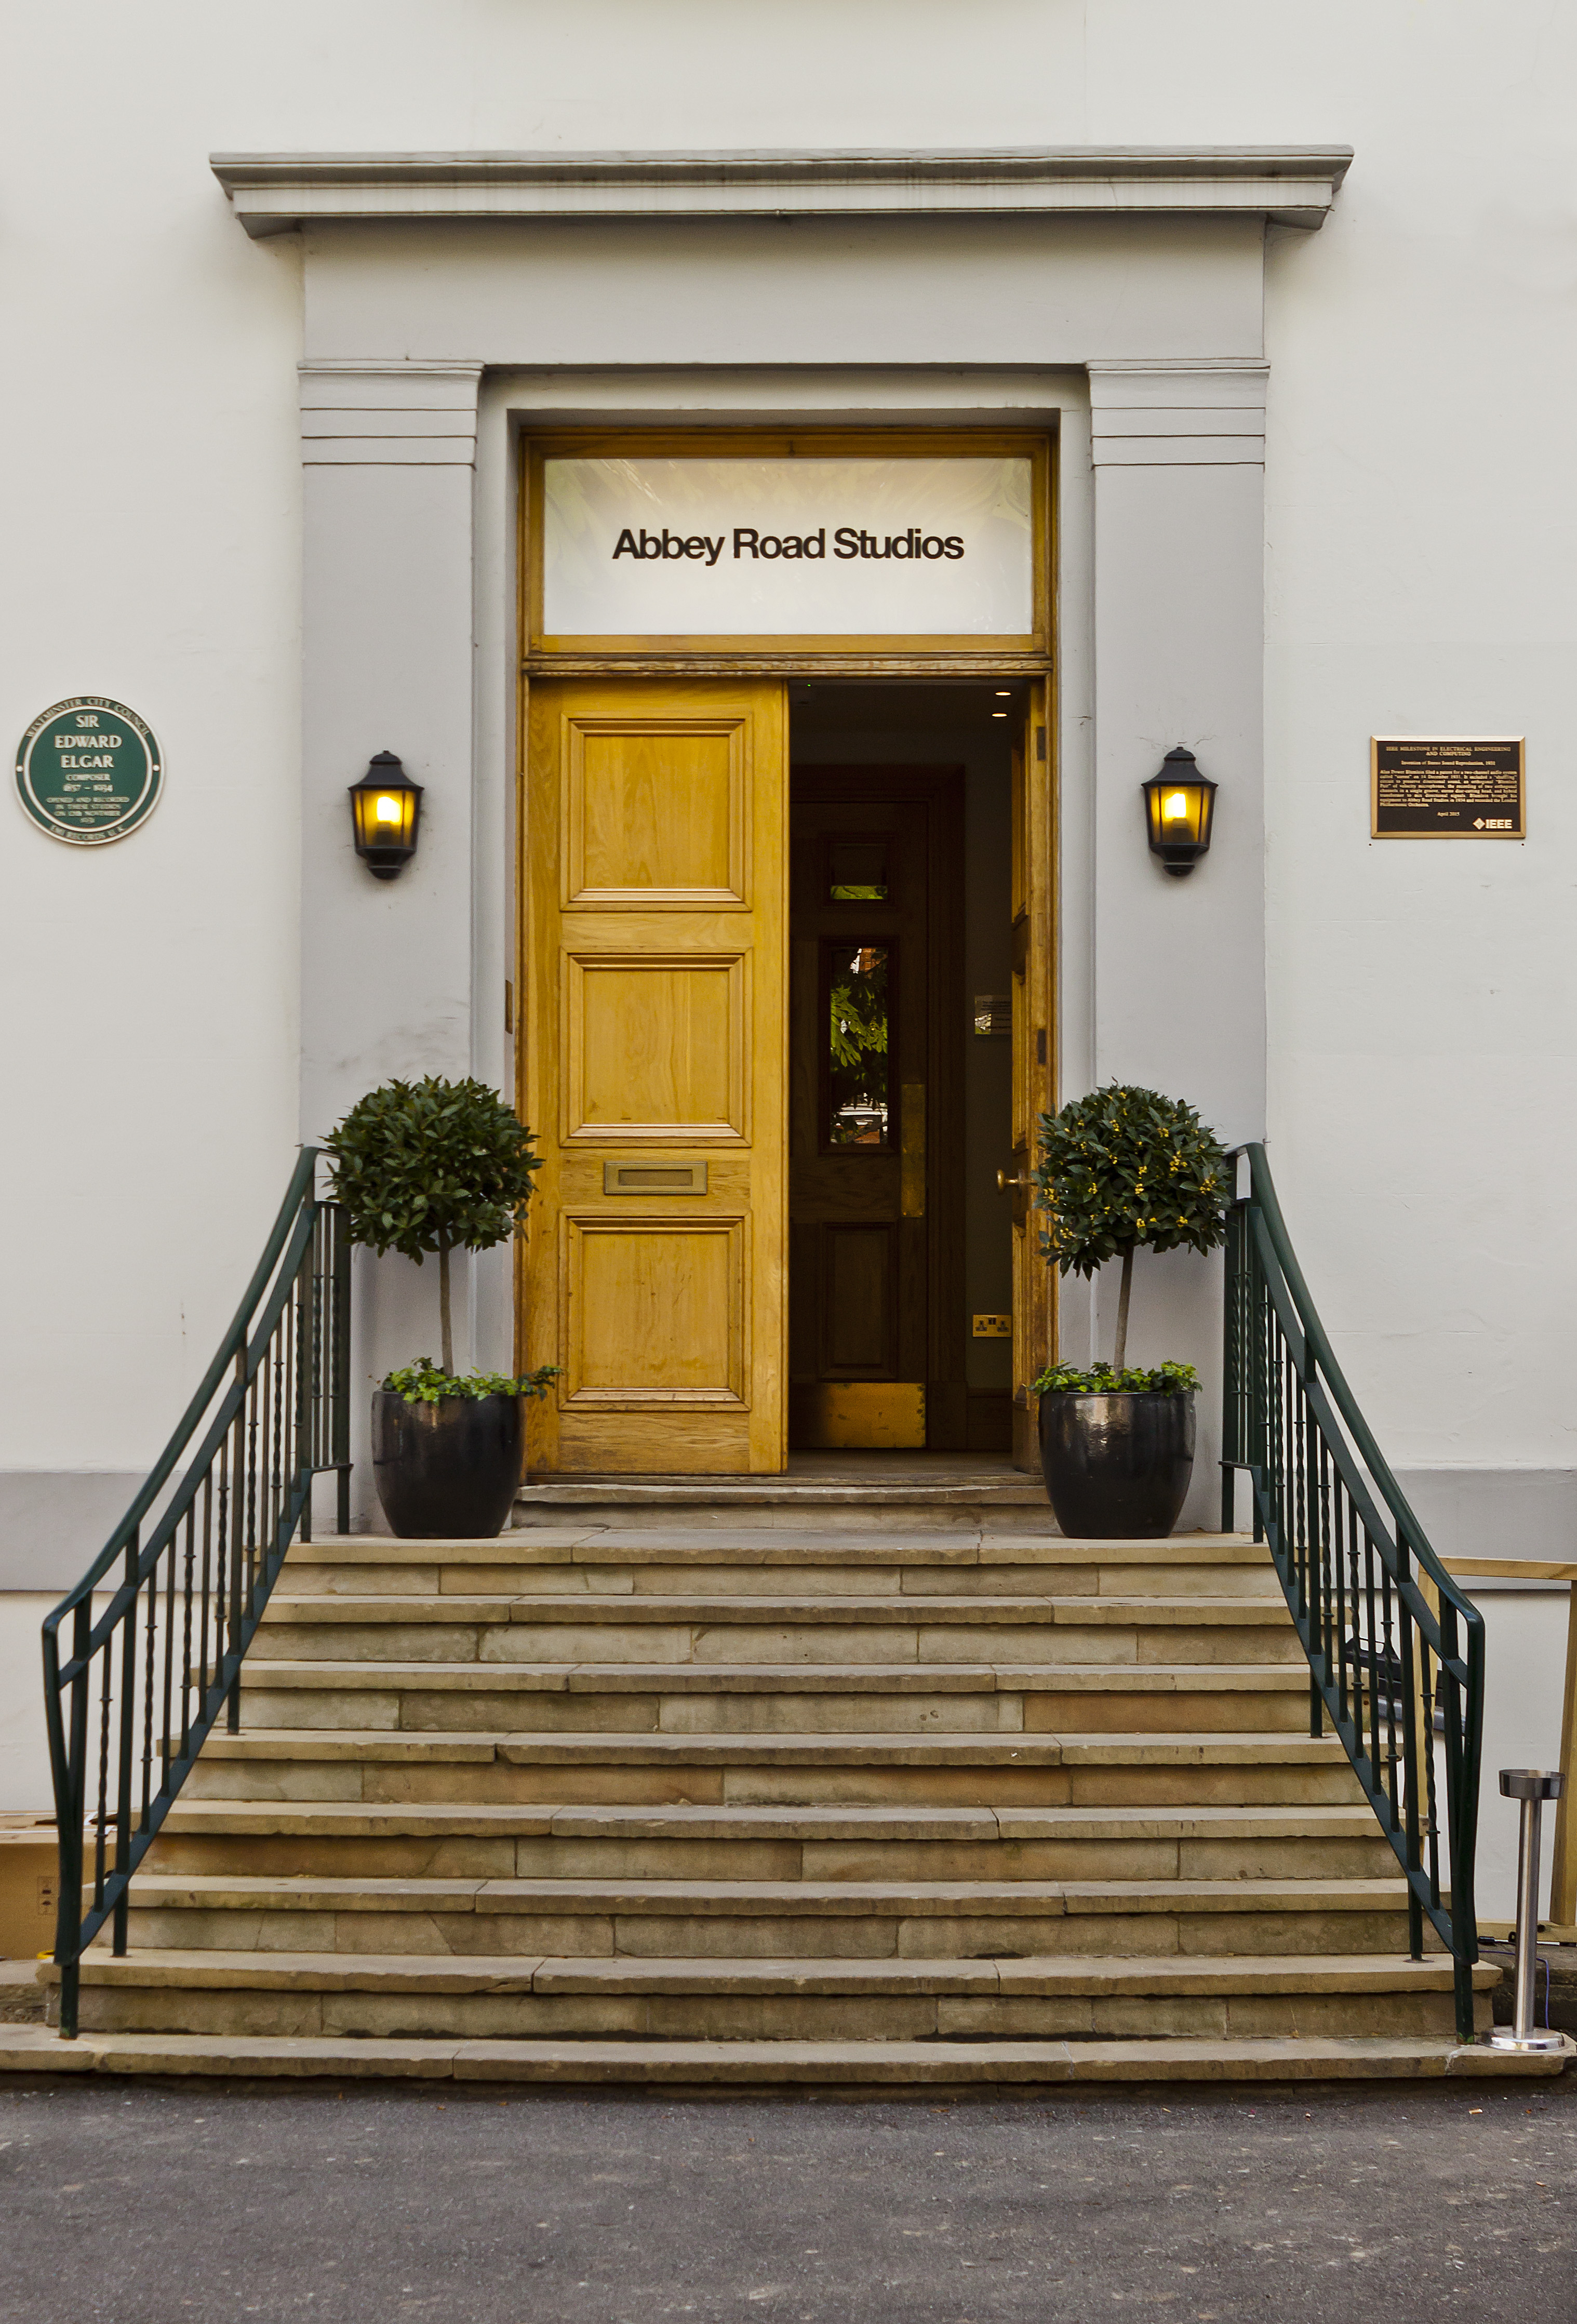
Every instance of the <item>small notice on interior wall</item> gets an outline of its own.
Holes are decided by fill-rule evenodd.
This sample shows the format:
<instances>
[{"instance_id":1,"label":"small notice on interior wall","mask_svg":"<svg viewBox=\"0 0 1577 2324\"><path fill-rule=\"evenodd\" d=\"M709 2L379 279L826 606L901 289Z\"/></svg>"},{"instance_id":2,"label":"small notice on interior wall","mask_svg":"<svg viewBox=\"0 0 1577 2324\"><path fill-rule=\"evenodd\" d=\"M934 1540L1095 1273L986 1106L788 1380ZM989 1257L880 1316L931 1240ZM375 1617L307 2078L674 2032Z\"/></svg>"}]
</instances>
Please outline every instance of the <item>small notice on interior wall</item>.
<instances>
[{"instance_id":1,"label":"small notice on interior wall","mask_svg":"<svg viewBox=\"0 0 1577 2324\"><path fill-rule=\"evenodd\" d=\"M1525 738L1371 738L1371 836L1375 838L1525 838Z\"/></svg>"}]
</instances>

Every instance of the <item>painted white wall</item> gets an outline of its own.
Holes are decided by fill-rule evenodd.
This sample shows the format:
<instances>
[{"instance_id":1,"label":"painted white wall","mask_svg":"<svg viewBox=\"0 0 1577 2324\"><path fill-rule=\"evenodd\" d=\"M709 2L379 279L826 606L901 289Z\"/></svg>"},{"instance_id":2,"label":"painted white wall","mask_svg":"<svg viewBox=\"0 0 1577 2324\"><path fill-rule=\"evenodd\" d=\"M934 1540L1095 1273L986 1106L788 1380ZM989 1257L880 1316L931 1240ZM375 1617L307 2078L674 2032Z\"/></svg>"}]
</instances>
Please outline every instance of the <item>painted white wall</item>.
<instances>
[{"instance_id":1,"label":"painted white wall","mask_svg":"<svg viewBox=\"0 0 1577 2324\"><path fill-rule=\"evenodd\" d=\"M39 10L8 0L0 112L0 296L10 328L0 445L8 552L0 579L0 722L12 737L53 699L87 689L127 699L160 733L170 771L157 815L120 847L71 852L0 809L0 1068L13 1107L0 1153L5 1346L0 1471L134 1471L156 1452L228 1314L283 1185L299 1129L301 474L295 367L307 342L299 240L248 241L206 167L211 150L1351 142L1359 158L1321 234L1273 233L1263 290L1269 382L1265 510L1268 1118L1273 1157L1304 1265L1382 1441L1399 1463L1479 1480L1465 1548L1492 1522L1508 1550L1563 1548L1574 1454L1566 1339L1577 1222L1562 1167L1573 1117L1567 684L1577 606L1567 522L1576 475L1565 405L1577 322L1570 106L1577 21L1540 0L1332 0L1314 21L1239 0L990 0L964 14L937 0L642 4L644 0L352 0L219 13L188 0ZM626 362L632 314L646 363L840 362L858 331L866 362L1051 364L1152 354L1134 317L1165 312L1198 354L1258 353L1258 290L1202 315L1188 266L1150 263L1179 235L1229 244L1243 228L1151 228L1138 257L1099 224L1066 230L1064 267L1024 279L1028 229L920 231L893 249L872 226L732 228L676 300L651 263L671 233L529 229L554 295L497 321L516 364ZM1366 738L1385 730L1526 732L1532 801L1527 844L1370 844ZM357 1025L335 1086L466 1051L465 962L441 978L442 1040ZM496 230L374 231L421 271L424 315L458 318ZM489 893L470 932L470 1055L493 1074L503 914ZM508 573L503 429L485 392L474 549L484 580ZM1072 945L1064 1003L1070 1091L1100 1068L1093 954ZM326 254L312 318L383 330L401 302L364 263L326 307ZM770 249L794 287L770 346L740 336L738 302ZM389 735L370 702L320 770L326 800ZM475 797L493 783L510 714L493 691L475 705ZM1065 837L1087 862L1097 807L1072 753ZM1179 562L1152 600L1160 638L1208 579ZM1222 994L1160 973L1156 1007L1207 1015ZM350 882L331 814L308 839L329 881ZM1113 794L1120 877L1149 868ZM344 573L345 618L376 604L376 574ZM478 604L476 639L502 659L506 616ZM1236 845L1231 776L1222 772L1221 863ZM496 1269L480 1300L484 1341L500 1329ZM369 342L330 353L475 353Z\"/></svg>"},{"instance_id":2,"label":"painted white wall","mask_svg":"<svg viewBox=\"0 0 1577 2324\"><path fill-rule=\"evenodd\" d=\"M42 1655L41 1626L54 1599L33 1592L0 1591L0 1807L8 1810L51 1810L53 1801L42 1702Z\"/></svg>"},{"instance_id":3,"label":"painted white wall","mask_svg":"<svg viewBox=\"0 0 1577 2324\"><path fill-rule=\"evenodd\" d=\"M1516 1919L1520 1803L1499 1795L1499 1775L1503 1767L1558 1767L1569 1599L1563 1588L1521 1591L1499 1583L1487 1589L1472 1587L1470 1593L1485 1618L1486 1690L1481 1794L1475 1888L1478 1912L1485 1922ZM1548 1918L1555 1812L1551 1804L1543 1812L1539 1916Z\"/></svg>"}]
</instances>

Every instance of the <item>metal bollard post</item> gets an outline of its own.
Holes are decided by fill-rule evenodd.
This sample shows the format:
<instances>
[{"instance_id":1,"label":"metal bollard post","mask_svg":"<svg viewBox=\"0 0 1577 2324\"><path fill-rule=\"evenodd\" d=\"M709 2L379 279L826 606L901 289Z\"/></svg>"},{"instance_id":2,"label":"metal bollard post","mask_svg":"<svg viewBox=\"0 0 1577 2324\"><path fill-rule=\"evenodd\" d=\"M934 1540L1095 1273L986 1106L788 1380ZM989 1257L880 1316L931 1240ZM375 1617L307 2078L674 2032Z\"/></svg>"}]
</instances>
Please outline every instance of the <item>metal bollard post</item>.
<instances>
[{"instance_id":1,"label":"metal bollard post","mask_svg":"<svg viewBox=\"0 0 1577 2324\"><path fill-rule=\"evenodd\" d=\"M1500 1794L1520 1801L1516 1975L1513 2025L1493 2029L1485 2039L1490 2047L1522 2052L1572 2052L1577 2047L1566 2034L1534 2025L1540 1876L1541 1817L1544 1801L1560 1797L1563 1779L1559 1772L1533 1769L1509 1769L1499 1772Z\"/></svg>"}]
</instances>

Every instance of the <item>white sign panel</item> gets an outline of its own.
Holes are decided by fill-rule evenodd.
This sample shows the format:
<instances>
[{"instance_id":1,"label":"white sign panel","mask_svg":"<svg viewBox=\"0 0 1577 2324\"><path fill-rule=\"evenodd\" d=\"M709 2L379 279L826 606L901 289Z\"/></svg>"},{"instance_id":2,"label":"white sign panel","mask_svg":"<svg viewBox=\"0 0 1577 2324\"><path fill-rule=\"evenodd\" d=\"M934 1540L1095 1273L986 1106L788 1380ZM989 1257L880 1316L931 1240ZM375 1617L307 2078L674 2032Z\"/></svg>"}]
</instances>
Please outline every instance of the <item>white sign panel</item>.
<instances>
[{"instance_id":1,"label":"white sign panel","mask_svg":"<svg viewBox=\"0 0 1577 2324\"><path fill-rule=\"evenodd\" d=\"M549 636L945 635L1020 637L1033 632L1031 459L1019 456L940 457L550 457L544 463L544 632Z\"/></svg>"}]
</instances>

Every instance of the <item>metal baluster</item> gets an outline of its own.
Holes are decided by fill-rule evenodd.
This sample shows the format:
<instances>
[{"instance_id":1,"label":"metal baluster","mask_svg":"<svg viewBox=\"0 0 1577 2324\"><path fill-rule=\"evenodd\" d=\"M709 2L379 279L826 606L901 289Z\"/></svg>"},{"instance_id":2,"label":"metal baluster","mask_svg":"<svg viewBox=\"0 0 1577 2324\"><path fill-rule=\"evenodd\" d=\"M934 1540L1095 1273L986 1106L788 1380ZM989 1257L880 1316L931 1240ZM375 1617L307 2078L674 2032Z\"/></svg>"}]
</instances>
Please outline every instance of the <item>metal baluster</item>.
<instances>
[{"instance_id":1,"label":"metal baluster","mask_svg":"<svg viewBox=\"0 0 1577 2324\"><path fill-rule=\"evenodd\" d=\"M139 1830L148 1831L152 1798L152 1776L158 1595L158 1561L155 1557L145 1594L146 1646L143 1685L143 1792ZM143 1593L140 1589L139 1602L143 1602Z\"/></svg>"},{"instance_id":2,"label":"metal baluster","mask_svg":"<svg viewBox=\"0 0 1577 2324\"><path fill-rule=\"evenodd\" d=\"M85 1597L74 1609L69 1666L72 1672L66 1757L67 1790L57 1806L59 1884L55 1958L60 1969L60 2031L63 2038L76 2038L78 2028L88 1710L90 1674L91 1596Z\"/></svg>"},{"instance_id":3,"label":"metal baluster","mask_svg":"<svg viewBox=\"0 0 1577 2324\"><path fill-rule=\"evenodd\" d=\"M288 1404L287 1390L292 1377L290 1323L294 1304L288 1300L270 1344L272 1443L268 1520L261 1544L266 1577L272 1584L275 1552L283 1515L285 1490L285 1416Z\"/></svg>"},{"instance_id":4,"label":"metal baluster","mask_svg":"<svg viewBox=\"0 0 1577 2324\"><path fill-rule=\"evenodd\" d=\"M1306 1381L1304 1397L1305 1425L1313 1443L1308 1465L1308 1523L1311 1568L1315 1590L1314 1620L1320 1661L1310 1663L1310 1737L1317 1739L1323 1732L1323 1683L1329 1683L1331 1667L1332 1611L1326 1522L1329 1508L1328 1452L1323 1431L1314 1418ZM1309 1360L1308 1380L1314 1378L1313 1360Z\"/></svg>"},{"instance_id":5,"label":"metal baluster","mask_svg":"<svg viewBox=\"0 0 1577 2324\"><path fill-rule=\"evenodd\" d=\"M1381 1638L1379 1650L1384 1661L1384 1692L1388 1744L1388 1789L1394 1831L1403 1827L1404 1811L1398 1766L1405 1771L1405 1761L1397 1750L1397 1707L1396 1697L1400 1655L1395 1632L1392 1577L1388 1564L1385 1562L1382 1549L1380 1576Z\"/></svg>"},{"instance_id":6,"label":"metal baluster","mask_svg":"<svg viewBox=\"0 0 1577 2324\"><path fill-rule=\"evenodd\" d=\"M242 1630L243 1550L242 1538L245 1498L245 1392L240 1396L230 1435L230 1526L225 1664L236 1663L235 1671L228 1683L226 1711L228 1732L239 1732L239 1658ZM237 1354L237 1380L244 1381L244 1351Z\"/></svg>"},{"instance_id":7,"label":"metal baluster","mask_svg":"<svg viewBox=\"0 0 1577 2324\"><path fill-rule=\"evenodd\" d=\"M1430 1902L1438 1908L1442 1902L1437 1787L1434 1748L1434 1709L1438 1675L1427 1637L1420 1631L1420 1646L1423 1667L1422 1722L1421 1748L1425 1779L1423 1833L1426 1847L1425 1867L1428 1876Z\"/></svg>"},{"instance_id":8,"label":"metal baluster","mask_svg":"<svg viewBox=\"0 0 1577 2324\"><path fill-rule=\"evenodd\" d=\"M128 1886L131 1866L131 1809L135 1739L134 1732L136 1672L134 1626L140 1598L136 1584L141 1536L134 1528L126 1545L124 1586L133 1593L116 1625L122 1636L120 1727L115 1802L115 1852L114 1872L119 1884L114 1906L113 1949L117 1957L126 1953L128 1938Z\"/></svg>"},{"instance_id":9,"label":"metal baluster","mask_svg":"<svg viewBox=\"0 0 1577 2324\"><path fill-rule=\"evenodd\" d=\"M228 1563L229 1557L230 1440L227 1433L218 1448L217 1529L216 1542L217 1557L213 1594L214 1633L213 1684L217 1686L220 1680L225 1653L225 1637L229 1600ZM205 1602L205 1632L207 1622L207 1606ZM207 1698L205 1693L204 1709L207 1713Z\"/></svg>"},{"instance_id":10,"label":"metal baluster","mask_svg":"<svg viewBox=\"0 0 1577 2324\"><path fill-rule=\"evenodd\" d=\"M1423 1912L1414 1878L1422 1869L1420 1816L1421 1775L1417 1687L1422 1674L1417 1665L1416 1628L1408 1607L1397 1590L1397 1618L1401 1670L1400 1722L1393 1718L1392 1736L1395 1753L1397 1724L1400 1724L1404 1766L1405 1863L1408 1877L1407 1902L1410 1956L1416 1960L1423 1957ZM1397 1537L1398 1582L1407 1577L1406 1540Z\"/></svg>"},{"instance_id":11,"label":"metal baluster","mask_svg":"<svg viewBox=\"0 0 1577 2324\"><path fill-rule=\"evenodd\" d=\"M1251 1209L1245 1214L1245 1239L1248 1249L1249 1275L1253 1308L1252 1356L1254 1374L1252 1386L1253 1411L1251 1454L1256 1480L1252 1510L1253 1539L1258 1544L1265 1539L1263 1493L1268 1463L1268 1393L1266 1362L1267 1305L1264 1280L1257 1243L1249 1228L1255 1214Z\"/></svg>"},{"instance_id":12,"label":"metal baluster","mask_svg":"<svg viewBox=\"0 0 1577 2324\"><path fill-rule=\"evenodd\" d=\"M1376 1642L1380 1623L1376 1591L1376 1547L1366 1523L1363 1527L1365 1560L1365 1624L1356 1661L1361 1673L1366 1656L1370 1729L1370 1757L1375 1790L1384 1785L1386 1778L1379 1729L1379 1695L1376 1657Z\"/></svg>"},{"instance_id":13,"label":"metal baluster","mask_svg":"<svg viewBox=\"0 0 1577 2324\"><path fill-rule=\"evenodd\" d=\"M335 1315L333 1342L334 1452L337 1472L337 1525L342 1537L350 1531L350 1424L349 1420L351 1314L351 1245L342 1213L337 1205L334 1214Z\"/></svg>"},{"instance_id":14,"label":"metal baluster","mask_svg":"<svg viewBox=\"0 0 1577 2324\"><path fill-rule=\"evenodd\" d=\"M1240 1391L1240 1340L1239 1336L1241 1254L1241 1212L1235 1203L1226 1214L1223 1307L1222 1532L1230 1534L1235 1527L1235 1463L1242 1450L1239 1407Z\"/></svg>"},{"instance_id":15,"label":"metal baluster","mask_svg":"<svg viewBox=\"0 0 1577 2324\"><path fill-rule=\"evenodd\" d=\"M259 1494L260 1474L259 1449L261 1413L266 1394L268 1357L266 1348L259 1358L246 1401L246 1430L244 1454L245 1469L245 1521L243 1540L244 1578L236 1651L241 1654L247 1619L254 1608L259 1518Z\"/></svg>"},{"instance_id":16,"label":"metal baluster","mask_svg":"<svg viewBox=\"0 0 1577 2324\"><path fill-rule=\"evenodd\" d=\"M173 1703L176 1579L179 1554L180 1523L178 1519L163 1554L166 1564L166 1602L165 1606L161 1743L161 1773L160 1788L161 1793L169 1787L172 1753L171 1722ZM189 1526L189 1503L186 1520Z\"/></svg>"},{"instance_id":17,"label":"metal baluster","mask_svg":"<svg viewBox=\"0 0 1577 2324\"><path fill-rule=\"evenodd\" d=\"M1350 1497L1346 1499L1346 1528L1347 1557L1344 1579L1350 1582L1350 1610L1344 1611L1342 1622L1342 1674L1344 1715L1351 1720L1356 1729L1360 1753L1363 1747L1361 1684L1358 1670L1356 1644L1360 1625L1360 1594L1359 1572L1358 1529L1358 1512ZM1353 1642L1351 1653L1347 1644L1350 1635Z\"/></svg>"},{"instance_id":18,"label":"metal baluster","mask_svg":"<svg viewBox=\"0 0 1577 2324\"><path fill-rule=\"evenodd\" d=\"M196 1528L196 1499L189 1505L186 1522L186 1542L184 1561L181 1715L180 1758L185 1762L189 1746L192 1685L192 1647L194 1587L196 1564L195 1536ZM205 1475L202 1489L205 1508L204 1588L207 1591L206 1516L210 1478ZM201 1687L198 1683L198 1703L201 1707Z\"/></svg>"},{"instance_id":19,"label":"metal baluster","mask_svg":"<svg viewBox=\"0 0 1577 2324\"><path fill-rule=\"evenodd\" d=\"M1350 1506L1339 1467L1332 1461L1330 1517L1330 1563L1332 1582L1332 1649L1333 1659L1332 1675L1337 1698L1339 1726L1345 1727L1351 1719L1349 1668L1346 1648L1348 1628L1345 1553Z\"/></svg>"}]
</instances>

